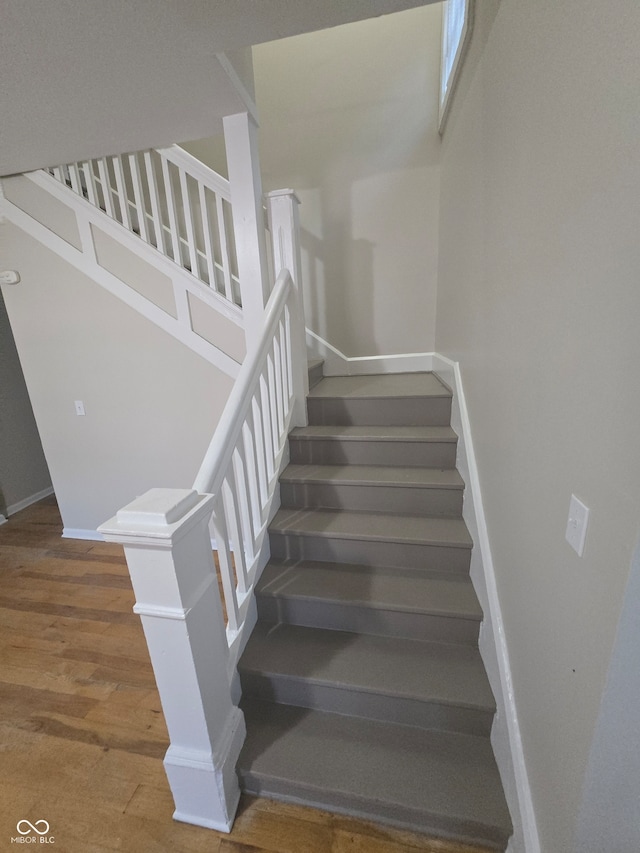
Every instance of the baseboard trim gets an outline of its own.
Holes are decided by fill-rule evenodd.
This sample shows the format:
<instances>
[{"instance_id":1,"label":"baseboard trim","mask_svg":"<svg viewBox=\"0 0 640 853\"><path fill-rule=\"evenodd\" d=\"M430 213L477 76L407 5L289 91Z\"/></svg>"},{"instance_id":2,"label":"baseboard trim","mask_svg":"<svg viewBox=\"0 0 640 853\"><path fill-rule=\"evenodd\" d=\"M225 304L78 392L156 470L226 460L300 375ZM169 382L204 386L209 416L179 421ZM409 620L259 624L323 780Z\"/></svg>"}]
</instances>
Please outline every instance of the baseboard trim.
<instances>
[{"instance_id":1,"label":"baseboard trim","mask_svg":"<svg viewBox=\"0 0 640 853\"><path fill-rule=\"evenodd\" d=\"M484 610L484 618L480 641L480 649L497 701L498 711L492 732L492 743L514 824L514 835L508 849L514 853L524 847L525 853L540 853L541 849L524 755L503 620L489 538L469 418L459 364L435 352L432 358L432 368L453 391L452 426L459 436L457 466L467 486L464 501L463 516L477 545L472 554L472 579Z\"/></svg>"},{"instance_id":2,"label":"baseboard trim","mask_svg":"<svg viewBox=\"0 0 640 853\"><path fill-rule=\"evenodd\" d=\"M55 493L52 486L51 486L17 502L11 505L7 506L6 512L6 516L9 517L18 512L47 497ZM3 514L0 518L7 520ZM4 523L1 520L0 523Z\"/></svg>"},{"instance_id":3,"label":"baseboard trim","mask_svg":"<svg viewBox=\"0 0 640 853\"><path fill-rule=\"evenodd\" d=\"M105 541L103 535L96 530L86 529L77 529L64 527L62 534L62 538L96 541Z\"/></svg>"},{"instance_id":4,"label":"baseboard trim","mask_svg":"<svg viewBox=\"0 0 640 853\"><path fill-rule=\"evenodd\" d=\"M323 359L323 375L328 376L367 375L384 373L432 371L432 352L416 353L408 353L349 357L307 327L306 336L308 349L317 357Z\"/></svg>"},{"instance_id":5,"label":"baseboard trim","mask_svg":"<svg viewBox=\"0 0 640 853\"><path fill-rule=\"evenodd\" d=\"M7 523L8 520L5 515L1 514L0 515L0 526L6 523Z\"/></svg>"}]
</instances>

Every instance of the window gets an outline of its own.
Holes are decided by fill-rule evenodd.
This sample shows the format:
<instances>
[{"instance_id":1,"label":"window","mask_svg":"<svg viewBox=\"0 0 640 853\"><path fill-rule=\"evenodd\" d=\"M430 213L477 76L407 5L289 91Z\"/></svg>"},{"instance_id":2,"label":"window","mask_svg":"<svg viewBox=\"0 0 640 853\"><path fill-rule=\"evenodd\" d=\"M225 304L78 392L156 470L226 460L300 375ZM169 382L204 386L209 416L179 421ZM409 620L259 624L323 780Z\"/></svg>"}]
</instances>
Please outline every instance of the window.
<instances>
[{"instance_id":1,"label":"window","mask_svg":"<svg viewBox=\"0 0 640 853\"><path fill-rule=\"evenodd\" d=\"M463 55L470 37L472 20L472 6L473 0L445 0L443 6L442 49L440 95L439 126L442 133L452 94L460 69Z\"/></svg>"}]
</instances>

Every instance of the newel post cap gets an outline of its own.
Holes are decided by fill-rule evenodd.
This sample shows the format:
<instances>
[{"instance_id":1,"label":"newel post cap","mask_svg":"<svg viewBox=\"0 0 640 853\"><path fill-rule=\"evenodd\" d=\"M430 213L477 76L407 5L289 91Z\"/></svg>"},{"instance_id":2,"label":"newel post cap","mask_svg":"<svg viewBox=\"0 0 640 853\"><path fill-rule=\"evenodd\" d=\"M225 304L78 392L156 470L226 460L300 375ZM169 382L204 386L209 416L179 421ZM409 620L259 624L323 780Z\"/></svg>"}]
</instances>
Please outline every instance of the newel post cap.
<instances>
[{"instance_id":1,"label":"newel post cap","mask_svg":"<svg viewBox=\"0 0 640 853\"><path fill-rule=\"evenodd\" d=\"M115 516L100 526L98 530L107 541L129 542L133 539L159 539L173 541L178 533L183 533L198 523L205 514L210 513L214 499L212 495L203 495L192 489L175 489L153 488L119 510Z\"/></svg>"},{"instance_id":2,"label":"newel post cap","mask_svg":"<svg viewBox=\"0 0 640 853\"><path fill-rule=\"evenodd\" d=\"M301 203L299 198L294 189L289 188L281 189L270 191L265 194L267 199L273 200L281 198L290 198L299 204Z\"/></svg>"}]
</instances>

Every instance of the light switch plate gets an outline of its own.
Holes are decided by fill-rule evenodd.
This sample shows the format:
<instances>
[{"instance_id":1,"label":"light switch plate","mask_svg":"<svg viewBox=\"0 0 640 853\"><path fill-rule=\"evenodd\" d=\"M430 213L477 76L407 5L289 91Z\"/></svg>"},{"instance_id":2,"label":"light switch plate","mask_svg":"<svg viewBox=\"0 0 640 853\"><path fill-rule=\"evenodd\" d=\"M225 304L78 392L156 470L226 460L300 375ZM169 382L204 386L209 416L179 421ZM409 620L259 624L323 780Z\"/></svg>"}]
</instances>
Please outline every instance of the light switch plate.
<instances>
[{"instance_id":1,"label":"light switch plate","mask_svg":"<svg viewBox=\"0 0 640 853\"><path fill-rule=\"evenodd\" d=\"M566 531L566 539L580 557L583 553L589 516L589 509L573 494L570 501L569 514Z\"/></svg>"},{"instance_id":2,"label":"light switch plate","mask_svg":"<svg viewBox=\"0 0 640 853\"><path fill-rule=\"evenodd\" d=\"M78 400L74 401L74 402L76 414L78 416L83 416L85 415L85 411L83 401Z\"/></svg>"}]
</instances>

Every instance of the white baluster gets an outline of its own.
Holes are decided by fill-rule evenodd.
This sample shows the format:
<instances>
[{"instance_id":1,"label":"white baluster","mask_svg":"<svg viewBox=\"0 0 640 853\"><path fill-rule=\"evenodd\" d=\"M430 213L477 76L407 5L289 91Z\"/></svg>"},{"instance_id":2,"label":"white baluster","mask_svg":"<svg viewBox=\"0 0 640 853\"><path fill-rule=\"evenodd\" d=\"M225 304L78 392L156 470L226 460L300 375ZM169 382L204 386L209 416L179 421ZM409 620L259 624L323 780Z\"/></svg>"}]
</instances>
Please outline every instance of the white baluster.
<instances>
[{"instance_id":1,"label":"white baluster","mask_svg":"<svg viewBox=\"0 0 640 853\"><path fill-rule=\"evenodd\" d=\"M131 231L131 220L128 202L122 159L118 156L111 157L115 177L116 187L116 194L118 199L120 211L120 221L127 229Z\"/></svg>"},{"instance_id":2,"label":"white baluster","mask_svg":"<svg viewBox=\"0 0 640 853\"><path fill-rule=\"evenodd\" d=\"M289 383L288 361L287 350L287 345L284 322L281 319L278 329L278 340L280 349L281 369L281 374L285 407L285 414L288 415L290 410L291 390Z\"/></svg>"},{"instance_id":3,"label":"white baluster","mask_svg":"<svg viewBox=\"0 0 640 853\"><path fill-rule=\"evenodd\" d=\"M233 547L234 562L238 593L244 596L247 591L247 569L238 502L237 489L232 476L233 472L229 472L230 474L224 481L222 488L225 510L225 515Z\"/></svg>"},{"instance_id":4,"label":"white baluster","mask_svg":"<svg viewBox=\"0 0 640 853\"><path fill-rule=\"evenodd\" d=\"M295 407L295 397L294 374L292 359L292 341L291 328L292 318L291 311L287 303L284 312L284 326L285 334L284 347L286 362L286 370L287 380L290 398L294 398L290 405Z\"/></svg>"},{"instance_id":5,"label":"white baluster","mask_svg":"<svg viewBox=\"0 0 640 853\"><path fill-rule=\"evenodd\" d=\"M98 170L102 189L103 201L105 207L105 211L111 218L115 218L113 204L111 194L111 189L107 166L105 158L98 159Z\"/></svg>"},{"instance_id":6,"label":"white baluster","mask_svg":"<svg viewBox=\"0 0 640 853\"><path fill-rule=\"evenodd\" d=\"M161 155L162 170L169 220L171 242L173 254L173 259L178 265L182 266L179 231L178 228L176 207L174 193L172 185L169 163L165 157Z\"/></svg>"},{"instance_id":7,"label":"white baluster","mask_svg":"<svg viewBox=\"0 0 640 853\"><path fill-rule=\"evenodd\" d=\"M271 417L271 431L273 442L273 451L274 459L277 455L279 446L279 438L281 431L279 406L277 398L273 351L273 347L267 358L267 368L268 384L267 382L269 401L269 413Z\"/></svg>"},{"instance_id":8,"label":"white baluster","mask_svg":"<svg viewBox=\"0 0 640 853\"><path fill-rule=\"evenodd\" d=\"M257 394L259 394L259 389L252 399L252 405L247 417L253 436L253 446L255 451L256 457L260 501L259 502L261 517L268 500L268 491L269 479L267 473L265 445L265 436L263 428L263 421Z\"/></svg>"},{"instance_id":9,"label":"white baluster","mask_svg":"<svg viewBox=\"0 0 640 853\"><path fill-rule=\"evenodd\" d=\"M146 219L146 212L144 200L144 194L140 172L138 168L137 155L131 153L128 158L134 197L134 204L138 225L139 234L145 242L149 242L148 226Z\"/></svg>"},{"instance_id":10,"label":"white baluster","mask_svg":"<svg viewBox=\"0 0 640 853\"><path fill-rule=\"evenodd\" d=\"M211 228L206 195L205 186L200 182L198 182L198 188L203 235L206 261L209 281L209 285L212 289L217 291L213 246L211 236Z\"/></svg>"},{"instance_id":11,"label":"white baluster","mask_svg":"<svg viewBox=\"0 0 640 853\"><path fill-rule=\"evenodd\" d=\"M282 378L282 365L280 344L276 330L273 343L273 360L274 368L275 390L278 418L278 440L281 441L285 427L285 419L286 415L284 393Z\"/></svg>"},{"instance_id":12,"label":"white baluster","mask_svg":"<svg viewBox=\"0 0 640 853\"><path fill-rule=\"evenodd\" d=\"M88 200L92 205L97 206L97 198L96 193L95 180L91 161L86 161L80 164L80 167L84 176L84 180L86 187Z\"/></svg>"},{"instance_id":13,"label":"white baluster","mask_svg":"<svg viewBox=\"0 0 640 853\"><path fill-rule=\"evenodd\" d=\"M231 276L231 270L228 247L226 226L224 214L223 200L220 194L216 193L216 204L217 224L219 236L222 267L223 271L224 289L225 295L228 300L234 302L233 286Z\"/></svg>"},{"instance_id":14,"label":"white baluster","mask_svg":"<svg viewBox=\"0 0 640 853\"><path fill-rule=\"evenodd\" d=\"M255 542L256 532L252 521L250 509L250 497L251 487L247 467L246 457L241 436L237 444L233 457L234 480L237 485L238 505L240 515L245 553L247 562L247 573L251 567L255 556Z\"/></svg>"},{"instance_id":15,"label":"white baluster","mask_svg":"<svg viewBox=\"0 0 640 853\"><path fill-rule=\"evenodd\" d=\"M69 165L69 172L71 184L71 187L76 194L82 196L82 191L78 167L78 163L73 163Z\"/></svg>"},{"instance_id":16,"label":"white baluster","mask_svg":"<svg viewBox=\"0 0 640 853\"><path fill-rule=\"evenodd\" d=\"M243 429L243 444L247 470L247 477L253 522L254 542L259 533L262 525L262 508L260 480L260 474L257 463L258 451L256 447L257 439L253 417L252 406L248 411Z\"/></svg>"},{"instance_id":17,"label":"white baluster","mask_svg":"<svg viewBox=\"0 0 640 853\"><path fill-rule=\"evenodd\" d=\"M274 447L275 447L272 428L272 417L270 407L270 397L268 383L268 372L265 368L260 377L260 399L261 401L260 412L265 440L265 458L269 482L273 478L275 471L273 461Z\"/></svg>"},{"instance_id":18,"label":"white baluster","mask_svg":"<svg viewBox=\"0 0 640 853\"><path fill-rule=\"evenodd\" d=\"M237 633L239 626L239 615L232 555L229 546L229 537L225 511L222 497L217 497L212 518L212 527L214 534L220 571L220 580L223 588L229 633Z\"/></svg>"},{"instance_id":19,"label":"white baluster","mask_svg":"<svg viewBox=\"0 0 640 853\"><path fill-rule=\"evenodd\" d=\"M145 151L144 156L145 166L154 228L156 248L165 254L168 254L167 247L165 244L165 237L161 214L158 186L152 159L151 151Z\"/></svg>"},{"instance_id":20,"label":"white baluster","mask_svg":"<svg viewBox=\"0 0 640 853\"><path fill-rule=\"evenodd\" d=\"M193 222L193 214L191 200L187 180L187 176L184 170L180 168L178 171L182 197L182 204L187 238L187 242L192 274L198 278L200 278L199 272L198 257L196 249L196 241Z\"/></svg>"},{"instance_id":21,"label":"white baluster","mask_svg":"<svg viewBox=\"0 0 640 853\"><path fill-rule=\"evenodd\" d=\"M306 338L304 323L304 307L302 289L299 229L299 201L293 190L281 190L267 194L270 229L273 243L273 256L276 279L282 269L287 269L292 277L295 293L292 310L291 327L291 359L293 367L293 382L295 401L292 421L292 425L305 426L308 422L306 407L306 399L309 390L308 381Z\"/></svg>"}]
</instances>

